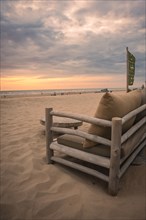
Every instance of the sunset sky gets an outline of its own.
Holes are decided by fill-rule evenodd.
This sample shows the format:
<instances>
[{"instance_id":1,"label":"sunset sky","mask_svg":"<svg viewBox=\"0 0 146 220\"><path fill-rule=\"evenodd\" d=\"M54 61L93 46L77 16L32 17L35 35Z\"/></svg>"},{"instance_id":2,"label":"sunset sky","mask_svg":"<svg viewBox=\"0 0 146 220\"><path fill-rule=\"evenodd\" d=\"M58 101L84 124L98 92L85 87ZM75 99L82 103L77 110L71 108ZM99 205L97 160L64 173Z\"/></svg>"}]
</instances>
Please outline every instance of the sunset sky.
<instances>
[{"instance_id":1,"label":"sunset sky","mask_svg":"<svg viewBox=\"0 0 146 220\"><path fill-rule=\"evenodd\" d=\"M146 78L146 66L145 62L146 56L146 41L145 43L146 31L145 15L146 5L145 0L132 0L134 1L121 0L114 1L108 0L51 0L19 0L15 1L7 0L0 0L1 6L1 90L17 90L40 89L57 89L80 88L120 88L126 86L126 47L128 46L129 50L136 58L136 73L134 86L139 87L143 84Z\"/></svg>"}]
</instances>

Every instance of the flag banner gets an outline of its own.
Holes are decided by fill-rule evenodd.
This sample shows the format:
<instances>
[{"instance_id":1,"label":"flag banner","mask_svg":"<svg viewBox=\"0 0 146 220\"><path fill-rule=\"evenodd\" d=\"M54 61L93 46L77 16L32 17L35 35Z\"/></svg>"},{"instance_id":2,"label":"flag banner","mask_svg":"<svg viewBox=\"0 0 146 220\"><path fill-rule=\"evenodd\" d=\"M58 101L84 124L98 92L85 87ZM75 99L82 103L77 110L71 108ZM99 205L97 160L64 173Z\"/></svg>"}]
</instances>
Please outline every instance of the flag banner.
<instances>
[{"instance_id":1,"label":"flag banner","mask_svg":"<svg viewBox=\"0 0 146 220\"><path fill-rule=\"evenodd\" d=\"M135 69L135 62L136 60L134 56L133 57L133 53L132 55L128 50L128 62L127 60L128 64L128 68L129 66L128 71L128 85L133 85L134 81Z\"/></svg>"}]
</instances>

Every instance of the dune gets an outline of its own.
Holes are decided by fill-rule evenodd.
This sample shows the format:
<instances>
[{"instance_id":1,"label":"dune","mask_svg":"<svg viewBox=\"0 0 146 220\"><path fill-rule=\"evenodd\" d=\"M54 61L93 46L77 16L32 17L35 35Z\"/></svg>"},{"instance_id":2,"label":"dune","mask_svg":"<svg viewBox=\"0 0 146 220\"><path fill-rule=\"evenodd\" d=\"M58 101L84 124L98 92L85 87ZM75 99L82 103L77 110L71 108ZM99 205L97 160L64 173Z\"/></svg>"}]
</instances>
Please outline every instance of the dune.
<instances>
[{"instance_id":1,"label":"dune","mask_svg":"<svg viewBox=\"0 0 146 220\"><path fill-rule=\"evenodd\" d=\"M49 165L46 162L45 153L45 142L44 127L40 124L39 120L44 116L46 107L52 107L56 110L65 111L90 115L93 115L101 98L104 93L92 93L88 94L74 94L70 95L18 97L9 98L1 98L1 175L1 188L0 192L1 200L1 208L0 213L2 220L28 220L32 219L37 220L70 220L68 219L76 220L80 219L91 220L106 220L110 219L115 220L142 220L146 219L145 204L146 206L146 165L142 164L138 166L131 165L126 173L123 177L120 183L120 189L118 195L115 197L110 196L107 191L107 183L96 178L80 172L57 164ZM82 129L87 129L86 124Z\"/></svg>"}]
</instances>

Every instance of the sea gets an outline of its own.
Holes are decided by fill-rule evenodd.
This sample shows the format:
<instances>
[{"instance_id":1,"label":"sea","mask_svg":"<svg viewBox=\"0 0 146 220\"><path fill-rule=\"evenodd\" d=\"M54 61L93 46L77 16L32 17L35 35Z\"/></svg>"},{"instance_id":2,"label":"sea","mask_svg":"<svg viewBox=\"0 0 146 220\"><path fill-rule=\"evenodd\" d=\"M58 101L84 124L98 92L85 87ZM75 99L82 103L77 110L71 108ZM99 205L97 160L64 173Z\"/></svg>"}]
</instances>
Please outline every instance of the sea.
<instances>
[{"instance_id":1,"label":"sea","mask_svg":"<svg viewBox=\"0 0 146 220\"><path fill-rule=\"evenodd\" d=\"M11 97L18 96L16 97L27 96L48 95L48 96L65 95L75 94L90 93L96 93L110 91L110 92L115 91L122 91L126 89L124 88L92 88L84 88L82 89L62 89L46 90L18 90L4 91L0 91L0 96L3 97Z\"/></svg>"}]
</instances>

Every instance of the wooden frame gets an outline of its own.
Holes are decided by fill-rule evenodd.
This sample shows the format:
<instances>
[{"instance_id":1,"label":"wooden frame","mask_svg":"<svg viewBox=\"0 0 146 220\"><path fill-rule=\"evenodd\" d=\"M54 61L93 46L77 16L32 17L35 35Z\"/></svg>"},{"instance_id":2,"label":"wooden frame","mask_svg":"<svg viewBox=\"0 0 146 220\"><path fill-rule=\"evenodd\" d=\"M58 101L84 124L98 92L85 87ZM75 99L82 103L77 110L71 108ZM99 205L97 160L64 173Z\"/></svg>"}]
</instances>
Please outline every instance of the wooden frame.
<instances>
[{"instance_id":1,"label":"wooden frame","mask_svg":"<svg viewBox=\"0 0 146 220\"><path fill-rule=\"evenodd\" d=\"M129 166L135 158L139 152L143 149L146 144L146 132L143 136L141 140L137 140L134 150L127 155L121 158L121 150L122 144L126 141L142 127L146 122L146 116L144 116L125 133L122 136L122 127L128 120L137 115L146 109L146 103L138 108L132 111L126 115L122 118L115 117L110 121L105 120L87 116L79 114L75 114L55 111L51 108L46 108L46 115L45 113L46 121L46 149L47 161L49 164L55 162L74 168L99 178L109 183L108 184L109 194L113 195L117 195L119 186L119 181ZM76 149L60 144L53 140L53 132L76 135L93 141L99 143L104 144L110 146L111 152L110 157L105 157L88 153L84 151ZM53 116L66 117L76 119L81 121L99 125L105 127L111 127L111 140L84 132L79 130L75 130L68 128L59 128L53 126ZM65 154L70 156L105 168L109 171L108 174L101 173L101 172L71 161L65 159L58 156L54 156L54 151L58 151Z\"/></svg>"}]
</instances>

